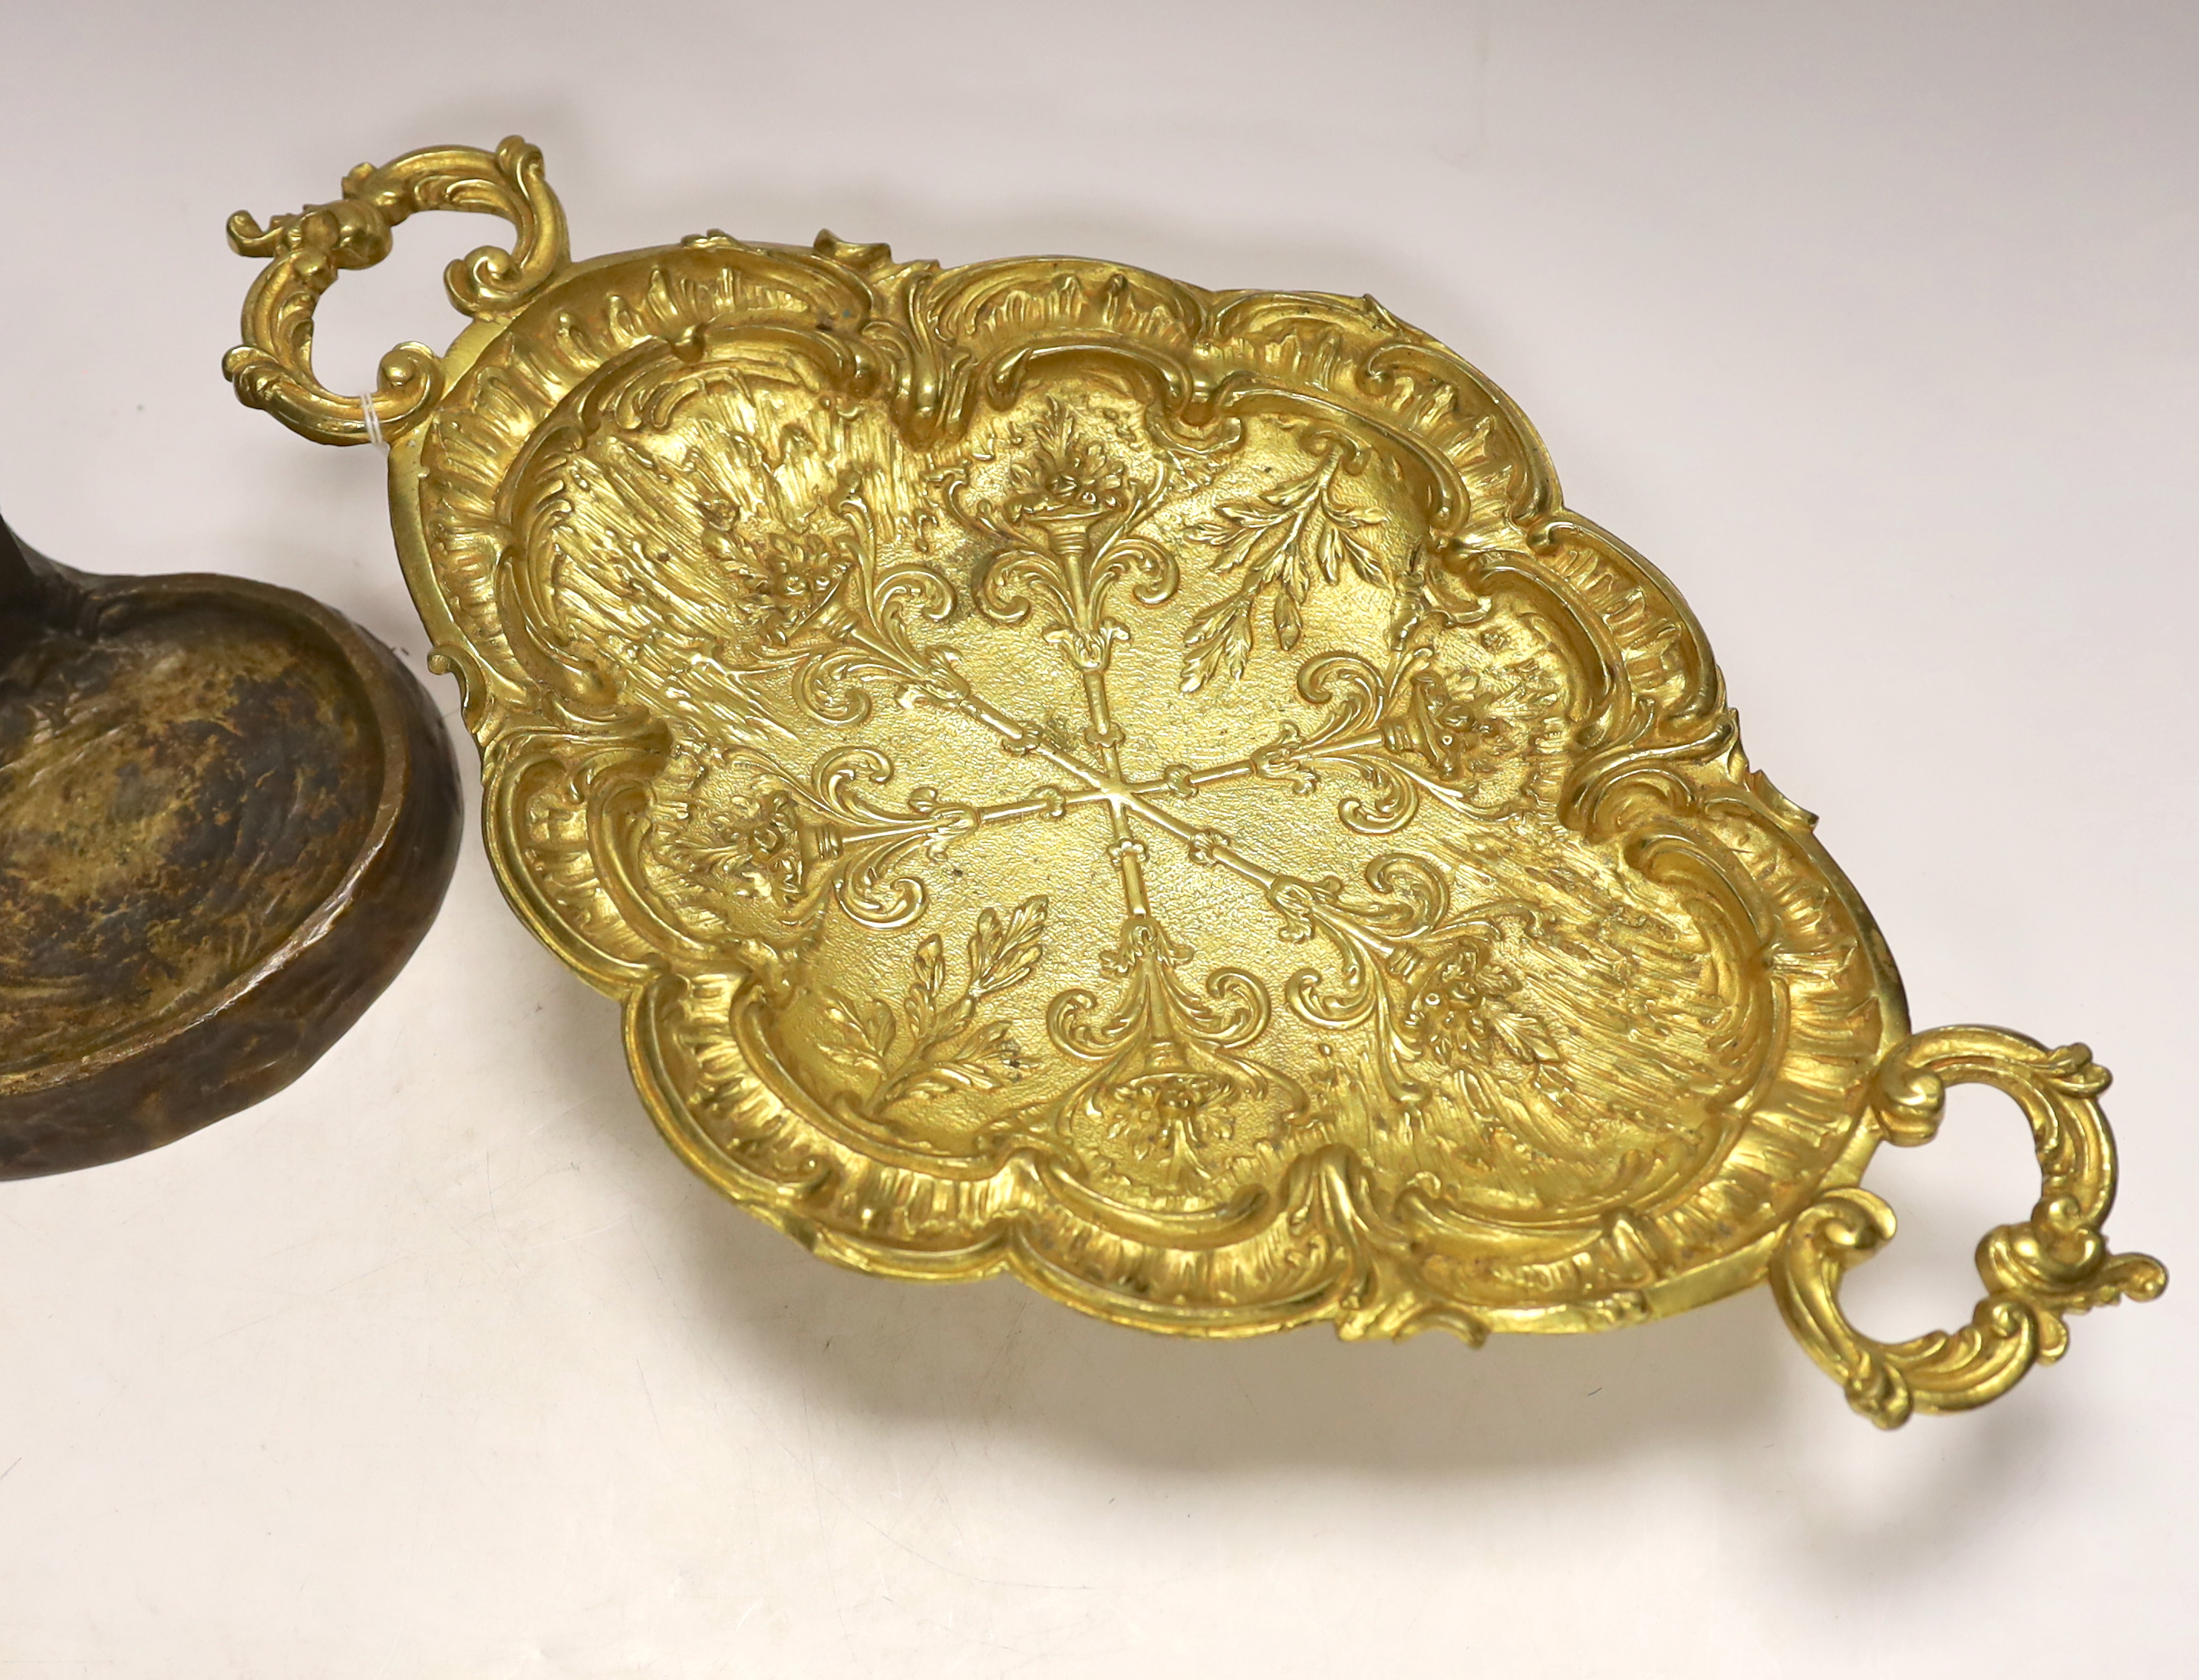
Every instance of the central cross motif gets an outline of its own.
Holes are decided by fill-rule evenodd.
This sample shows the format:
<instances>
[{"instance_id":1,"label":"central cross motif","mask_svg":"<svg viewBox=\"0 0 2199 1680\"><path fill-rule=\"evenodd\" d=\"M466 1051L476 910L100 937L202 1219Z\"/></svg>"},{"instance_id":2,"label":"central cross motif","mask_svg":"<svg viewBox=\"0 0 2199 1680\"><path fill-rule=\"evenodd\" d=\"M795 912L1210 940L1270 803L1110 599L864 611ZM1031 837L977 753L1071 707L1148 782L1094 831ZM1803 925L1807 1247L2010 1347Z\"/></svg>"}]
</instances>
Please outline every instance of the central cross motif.
<instances>
[{"instance_id":1,"label":"central cross motif","mask_svg":"<svg viewBox=\"0 0 2199 1680\"><path fill-rule=\"evenodd\" d=\"M1119 936L1100 965L1118 989L1109 1005L1082 989L1062 992L1046 1012L1051 1042L1094 1070L1064 1100L1187 1181L1203 1175L1202 1151L1228 1134L1230 1111L1251 1100L1293 1115L1307 1100L1298 1082L1251 1056L1277 1006L1265 982L1237 967L1190 976L1191 948L1171 936L1148 891L1147 835L1173 838L1193 860L1255 888L1287 941L1325 940L1338 965L1333 981L1309 967L1291 977L1282 1005L1316 1029L1372 1029L1374 1061L1393 1101L1409 1112L1425 1094L1399 1061L1411 1052L1411 989L1426 972L1495 930L1490 910L1455 916L1444 870L1419 853L1386 853L1366 867L1364 890L1293 873L1182 811L1204 789L1257 779L1311 794L1325 769L1351 771L1374 791L1339 801L1338 820L1362 836L1397 831L1428 799L1477 819L1476 775L1509 746L1505 726L1449 693L1415 627L1441 619L1418 577L1397 579L1356 533L1380 518L1348 506L1337 487L1354 446L1338 434L1313 433L1311 470L1250 502L1224 503L1193 535L1217 551L1209 569L1230 586L1192 615L1183 638L1182 693L1242 674L1265 621L1280 651L1296 647L1310 592L1349 575L1389 584L1416 606L1397 625L1386 670L1355 652L1317 653L1298 667L1298 694L1328 714L1310 736L1287 724L1257 750L1220 761L1132 769L1108 685L1116 650L1131 641L1117 600L1154 610L1174 600L1184 580L1178 562L1147 528L1170 483L1167 459L1137 480L1056 405L992 497L975 493L966 464L939 473L934 484L946 510L981 545L967 581L968 605L995 627L1030 627L1062 662L1082 700L1082 744L983 695L950 647L919 645L911 627L948 616L957 593L931 566L885 562L860 495L845 507L858 539L850 555L809 554L765 659L792 664L794 693L815 717L852 723L868 714L867 680L884 679L903 703L949 712L989 732L1004 752L1046 763L1061 777L1018 798L972 804L919 787L896 810L868 793L893 779L892 761L868 746L837 749L800 776L761 745L727 755L756 775L755 818L743 838L783 904L809 902L825 885L851 919L882 930L907 925L925 912L927 888L901 866L919 852L942 862L954 841L987 826L1100 813L1123 912ZM884 1105L927 1089L991 1083L966 1047L998 951L973 938L969 989L948 1006L944 947L935 935L921 945L905 1024L840 999L835 1006ZM1018 912L1042 927L1042 897Z\"/></svg>"}]
</instances>

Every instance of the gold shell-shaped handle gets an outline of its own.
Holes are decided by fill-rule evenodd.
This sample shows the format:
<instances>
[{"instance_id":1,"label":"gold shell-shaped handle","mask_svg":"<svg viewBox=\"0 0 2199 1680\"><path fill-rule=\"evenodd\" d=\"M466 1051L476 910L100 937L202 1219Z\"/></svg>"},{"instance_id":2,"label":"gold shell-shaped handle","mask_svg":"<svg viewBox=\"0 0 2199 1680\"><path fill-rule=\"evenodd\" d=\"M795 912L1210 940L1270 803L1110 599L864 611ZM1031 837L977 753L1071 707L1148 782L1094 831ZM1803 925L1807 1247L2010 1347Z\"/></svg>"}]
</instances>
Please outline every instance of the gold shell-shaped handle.
<instances>
[{"instance_id":1,"label":"gold shell-shaped handle","mask_svg":"<svg viewBox=\"0 0 2199 1680\"><path fill-rule=\"evenodd\" d=\"M2101 1228L2114 1199L2115 1162L2112 1133L2096 1099L2110 1081L2081 1043L2053 1050L2027 1037L1986 1026L1952 1026L1915 1035L1891 1050L1874 1076L1874 1117L1889 1141L1909 1147L1931 1140L1939 1129L1948 1084L1991 1084L2013 1099L2030 1122L2043 1188L2028 1221L1995 1228L1979 1245L1976 1264L1987 1291L1966 1327L1888 1345L1862 1334L1846 1319L1837 1298L1842 1275L1894 1235L1896 1219L1885 1201L1859 1187L1829 1190L1793 1222L1770 1266L1770 1282L1790 1328L1819 1365L1842 1385L1852 1407L1885 1429L1899 1426L1916 1410L1945 1412L1977 1407L2007 1391L2035 1362L2057 1360L2068 1345L2065 1314L2161 1294L2167 1270L2150 1256L2111 1252Z\"/></svg>"},{"instance_id":2,"label":"gold shell-shaped handle","mask_svg":"<svg viewBox=\"0 0 2199 1680\"><path fill-rule=\"evenodd\" d=\"M228 222L229 242L240 254L271 259L248 292L242 315L243 342L226 355L223 369L245 405L266 410L290 429L318 442L348 446L397 435L423 416L442 393L441 363L426 346L411 341L395 347L380 362L378 390L369 399L337 394L318 382L311 363L313 308L342 270L370 267L388 255L394 226L419 210L442 209L501 215L515 228L512 249L486 245L448 265L445 283L454 306L476 318L506 318L569 260L563 213L545 179L540 149L514 136L491 153L472 147L436 147L411 152L380 167L361 163L346 178L339 200L273 217L264 229L245 211Z\"/></svg>"}]
</instances>

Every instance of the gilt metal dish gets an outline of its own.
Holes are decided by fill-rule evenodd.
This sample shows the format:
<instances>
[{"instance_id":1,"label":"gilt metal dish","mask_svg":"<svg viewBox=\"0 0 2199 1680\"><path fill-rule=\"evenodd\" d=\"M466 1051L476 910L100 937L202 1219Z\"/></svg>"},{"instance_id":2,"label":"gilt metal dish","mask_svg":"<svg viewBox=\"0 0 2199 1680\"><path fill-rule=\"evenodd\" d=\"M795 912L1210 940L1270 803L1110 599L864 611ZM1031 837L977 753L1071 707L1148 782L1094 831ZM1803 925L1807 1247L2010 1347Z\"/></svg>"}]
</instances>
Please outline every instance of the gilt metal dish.
<instances>
[{"instance_id":1,"label":"gilt metal dish","mask_svg":"<svg viewBox=\"0 0 2199 1680\"><path fill-rule=\"evenodd\" d=\"M0 524L0 1180L101 1165L172 1140L280 1090L333 1045L401 967L432 921L457 857L460 808L456 767L444 726L423 689L391 652L339 614L299 592L220 575L97 577L29 553Z\"/></svg>"},{"instance_id":2,"label":"gilt metal dish","mask_svg":"<svg viewBox=\"0 0 2199 1680\"><path fill-rule=\"evenodd\" d=\"M629 1064L656 1125L702 1175L824 1257L878 1275L955 1280L1007 1269L1063 1302L1128 1326L1228 1337L1328 1320L1343 1336L1594 1330L1675 1313L1769 1277L1802 1343L1878 1423L1983 1403L2065 1346L2064 1314L2163 1287L2161 1267L2103 1244L2114 1169L2090 1056L1980 1026L1911 1034L1895 969L1865 909L1796 808L1747 763L1701 629L1654 567L1562 504L1541 442L1519 411L1474 370L1368 298L1205 290L1112 263L1044 257L943 269L823 235L807 250L707 234L575 264L537 150L513 139L495 151L437 148L353 172L336 201L230 230L237 250L265 260L226 369L241 398L323 443L389 440L393 517L409 583L483 754L487 847L517 913L572 966L624 1003ZM1892 1234L1892 1213L1858 1182L1875 1146L1928 1139L1951 1082L1998 1085L2031 1121L2044 1185L2038 1206L1980 1247L1986 1296L1967 1328L1888 1345L1852 1329L1836 1300L1842 1272ZM320 386L310 364L312 310L341 270L381 260L398 221L428 207L493 213L517 234L451 266L449 295L474 321L445 355L401 345L365 402Z\"/></svg>"}]
</instances>

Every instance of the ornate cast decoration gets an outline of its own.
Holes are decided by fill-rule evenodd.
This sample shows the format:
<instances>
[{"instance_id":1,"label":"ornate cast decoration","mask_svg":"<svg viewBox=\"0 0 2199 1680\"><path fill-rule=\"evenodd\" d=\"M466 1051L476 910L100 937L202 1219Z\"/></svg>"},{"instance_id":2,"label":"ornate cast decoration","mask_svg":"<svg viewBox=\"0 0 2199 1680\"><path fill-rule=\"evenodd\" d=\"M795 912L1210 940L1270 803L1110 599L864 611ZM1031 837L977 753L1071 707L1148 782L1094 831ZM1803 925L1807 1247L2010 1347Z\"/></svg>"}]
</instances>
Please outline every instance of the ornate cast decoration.
<instances>
[{"instance_id":1,"label":"ornate cast decoration","mask_svg":"<svg viewBox=\"0 0 2199 1680\"><path fill-rule=\"evenodd\" d=\"M1654 567L1565 506L1536 433L1481 375L1368 298L1204 290L1108 262L1031 258L946 270L824 235L806 251L705 235L573 265L536 150L513 139L493 153L443 147L353 172L338 202L231 231L240 251L269 257L227 367L241 397L322 442L363 441L365 411L312 379L311 311L339 269L379 260L397 219L435 205L505 215L520 238L453 265L452 297L475 321L443 358L401 346L374 397L406 575L483 754L487 844L515 908L569 964L624 1003L630 1066L662 1135L710 1182L821 1255L874 1274L952 1280L1000 1271L1117 1323L1234 1336L1327 1320L1345 1337L1596 1329L1671 1314L1771 1277L1797 1335L1876 1421L1980 1403L2062 1347L2064 1312L2161 1289L2161 1268L2103 1245L2113 1164L2089 1059L1974 1027L1910 1036L1897 975L1865 910L1798 809L1748 765L1700 627ZM1991 1292L1970 1330L1887 1347L1846 1324L1836 1281L1892 1225L1858 1181L1876 1143L1928 1137L1944 1081L1999 1083L2033 1119L2046 1190L2031 1221L1990 1238L1980 1263Z\"/></svg>"}]
</instances>

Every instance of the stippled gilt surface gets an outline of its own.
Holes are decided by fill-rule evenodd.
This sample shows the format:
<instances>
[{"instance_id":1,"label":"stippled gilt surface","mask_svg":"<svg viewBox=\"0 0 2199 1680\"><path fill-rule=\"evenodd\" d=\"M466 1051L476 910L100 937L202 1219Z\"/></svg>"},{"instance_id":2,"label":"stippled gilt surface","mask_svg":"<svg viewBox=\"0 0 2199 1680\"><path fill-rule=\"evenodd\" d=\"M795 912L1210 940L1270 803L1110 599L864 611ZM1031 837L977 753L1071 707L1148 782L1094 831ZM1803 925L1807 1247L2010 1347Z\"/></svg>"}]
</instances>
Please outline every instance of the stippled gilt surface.
<instances>
[{"instance_id":1,"label":"stippled gilt surface","mask_svg":"<svg viewBox=\"0 0 2199 1680\"><path fill-rule=\"evenodd\" d=\"M876 1272L956 1277L1005 1267L1088 1310L1158 1327L1225 1334L1327 1317L1346 1334L1598 1327L1741 1286L1854 1140L1864 1075L1906 1024L1859 910L1796 811L1747 768L1700 631L1653 569L1562 506L1532 430L1472 370L1368 300L1203 291L1109 265L1039 259L946 271L824 239L810 252L710 236L573 271L516 317L460 341L449 397L397 451L394 480L417 591L459 672L485 755L491 849L522 913L570 960L627 1002L633 1070L667 1135L715 1182L823 1253Z\"/></svg>"}]
</instances>

